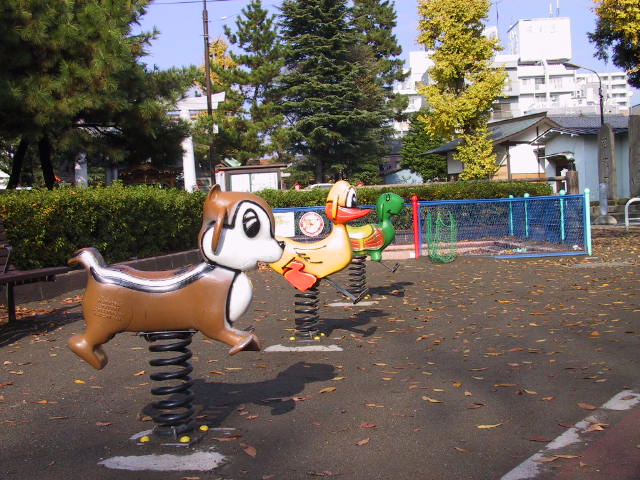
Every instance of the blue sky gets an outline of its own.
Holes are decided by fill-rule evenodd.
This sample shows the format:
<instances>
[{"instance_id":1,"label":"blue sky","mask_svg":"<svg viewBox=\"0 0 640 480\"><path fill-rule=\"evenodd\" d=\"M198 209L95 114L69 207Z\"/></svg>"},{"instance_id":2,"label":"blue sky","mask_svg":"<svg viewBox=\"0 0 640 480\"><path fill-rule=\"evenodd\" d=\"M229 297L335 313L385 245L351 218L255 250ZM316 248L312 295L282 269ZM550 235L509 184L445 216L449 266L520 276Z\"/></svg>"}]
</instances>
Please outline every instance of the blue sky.
<instances>
[{"instance_id":1,"label":"blue sky","mask_svg":"<svg viewBox=\"0 0 640 480\"><path fill-rule=\"evenodd\" d=\"M161 33L152 45L146 63L162 68L203 63L202 9L203 5L201 0L153 0L142 22L142 29L147 30L155 26ZM550 9L555 17L559 9L559 16L571 18L573 56L572 62L602 72L619 71L614 65L605 63L593 57L594 49L587 39L587 33L595 30L596 17L592 10L594 4L592 0L494 0L487 21L488 25L497 25L505 47L507 47L507 30L518 19L549 17ZM399 21L395 32L403 49L403 57L407 59L409 51L422 50L421 46L416 42L417 32L417 0L394 0ZM207 0L210 39L223 35L223 27L226 23L234 30L236 17L249 2L248 0ZM262 5L275 11L281 0L263 0ZM640 91L636 90L632 104L640 103Z\"/></svg>"}]
</instances>

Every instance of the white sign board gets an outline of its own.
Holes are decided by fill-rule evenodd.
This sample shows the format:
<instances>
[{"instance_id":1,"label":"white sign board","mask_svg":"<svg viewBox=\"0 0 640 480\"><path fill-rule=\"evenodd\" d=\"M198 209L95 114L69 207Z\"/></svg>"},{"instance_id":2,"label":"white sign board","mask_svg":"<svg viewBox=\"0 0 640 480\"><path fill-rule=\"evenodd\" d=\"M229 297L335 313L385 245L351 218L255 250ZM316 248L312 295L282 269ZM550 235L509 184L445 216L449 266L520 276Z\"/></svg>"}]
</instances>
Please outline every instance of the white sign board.
<instances>
[{"instance_id":1,"label":"white sign board","mask_svg":"<svg viewBox=\"0 0 640 480\"><path fill-rule=\"evenodd\" d=\"M509 33L510 49L512 54L518 55L521 62L531 62L543 60L570 60L572 56L572 50L570 21L569 17L556 17L554 18L542 18L526 20L520 20L510 28Z\"/></svg>"},{"instance_id":2,"label":"white sign board","mask_svg":"<svg viewBox=\"0 0 640 480\"><path fill-rule=\"evenodd\" d=\"M295 217L294 212L274 212L275 224L275 235L282 237L295 237Z\"/></svg>"}]
</instances>

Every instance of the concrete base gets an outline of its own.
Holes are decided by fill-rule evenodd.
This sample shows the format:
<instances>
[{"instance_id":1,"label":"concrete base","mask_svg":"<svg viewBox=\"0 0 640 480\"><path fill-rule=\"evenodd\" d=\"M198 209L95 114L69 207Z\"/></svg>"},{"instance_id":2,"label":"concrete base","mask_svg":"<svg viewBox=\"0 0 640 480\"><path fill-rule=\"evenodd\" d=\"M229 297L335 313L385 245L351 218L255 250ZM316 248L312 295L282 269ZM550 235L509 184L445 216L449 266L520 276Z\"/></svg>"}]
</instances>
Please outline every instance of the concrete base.
<instances>
[{"instance_id":1,"label":"concrete base","mask_svg":"<svg viewBox=\"0 0 640 480\"><path fill-rule=\"evenodd\" d=\"M615 225L618 223L615 217L614 217L610 215L600 215L595 219L593 223L596 225Z\"/></svg>"}]
</instances>

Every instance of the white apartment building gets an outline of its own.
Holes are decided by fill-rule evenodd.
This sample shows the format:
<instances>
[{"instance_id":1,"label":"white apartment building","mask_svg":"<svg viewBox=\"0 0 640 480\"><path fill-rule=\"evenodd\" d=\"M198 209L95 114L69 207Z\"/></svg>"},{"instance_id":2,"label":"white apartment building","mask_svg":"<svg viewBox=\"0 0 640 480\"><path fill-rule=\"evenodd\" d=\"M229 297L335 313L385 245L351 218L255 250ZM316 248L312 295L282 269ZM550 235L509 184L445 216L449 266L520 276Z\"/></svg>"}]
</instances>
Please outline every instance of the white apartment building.
<instances>
[{"instance_id":1,"label":"white apartment building","mask_svg":"<svg viewBox=\"0 0 640 480\"><path fill-rule=\"evenodd\" d=\"M199 96L195 97L187 97L178 101L176 105L176 110L169 113L170 115L186 121L193 121L198 116L204 114L208 111L207 100L207 96ZM198 189L198 180L203 181L206 179L197 179L196 173L194 149L193 138L190 136L184 139L182 143L183 153L183 163L184 187L186 191L194 191ZM211 95L212 110L215 110L221 102L225 100L225 92L218 92Z\"/></svg>"},{"instance_id":2,"label":"white apartment building","mask_svg":"<svg viewBox=\"0 0 640 480\"><path fill-rule=\"evenodd\" d=\"M553 114L568 114L598 115L600 110L600 98L599 91L602 87L604 114L629 114L632 94L625 72L591 73L580 67L571 63L572 52L570 22L569 17L552 17L517 21L509 30L509 44L508 53L496 55L494 65L505 69L508 77L503 92L503 96L499 97L494 107L492 120L506 119L543 111ZM427 103L417 92L418 85L429 83L428 69L433 65L427 52L410 52L409 63L410 74L405 81L397 84L396 91L409 95L410 100L407 112L415 112ZM405 122L394 125L401 136L409 129ZM496 27L488 27L486 35L497 35Z\"/></svg>"}]
</instances>

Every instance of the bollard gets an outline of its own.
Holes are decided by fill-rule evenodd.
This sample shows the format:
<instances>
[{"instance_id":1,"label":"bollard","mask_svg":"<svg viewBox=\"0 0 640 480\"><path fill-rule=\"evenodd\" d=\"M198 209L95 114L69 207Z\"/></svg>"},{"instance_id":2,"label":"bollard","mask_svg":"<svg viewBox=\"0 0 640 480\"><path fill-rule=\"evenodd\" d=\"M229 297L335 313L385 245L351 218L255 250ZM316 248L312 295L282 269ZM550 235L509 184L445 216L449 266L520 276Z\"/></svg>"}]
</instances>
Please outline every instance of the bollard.
<instances>
[{"instance_id":1,"label":"bollard","mask_svg":"<svg viewBox=\"0 0 640 480\"><path fill-rule=\"evenodd\" d=\"M413 225L414 245L415 258L420 258L421 242L421 221L419 211L419 207L418 198L415 194L411 199L412 201Z\"/></svg>"}]
</instances>

